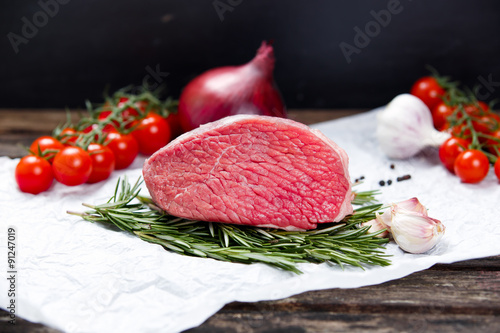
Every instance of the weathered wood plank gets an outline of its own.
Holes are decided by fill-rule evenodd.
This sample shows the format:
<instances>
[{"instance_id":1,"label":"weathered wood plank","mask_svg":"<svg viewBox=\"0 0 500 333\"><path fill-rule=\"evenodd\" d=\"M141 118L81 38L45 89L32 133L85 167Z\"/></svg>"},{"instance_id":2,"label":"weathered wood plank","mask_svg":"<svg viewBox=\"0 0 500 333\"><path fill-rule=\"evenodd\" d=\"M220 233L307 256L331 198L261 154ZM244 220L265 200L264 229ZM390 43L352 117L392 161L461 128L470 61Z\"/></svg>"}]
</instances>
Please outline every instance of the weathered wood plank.
<instances>
[{"instance_id":1,"label":"weathered wood plank","mask_svg":"<svg viewBox=\"0 0 500 333\"><path fill-rule=\"evenodd\" d=\"M0 109L0 135L8 133L15 133L19 134L32 133L50 134L55 127L66 122L67 118L65 110L57 109L43 109L39 110L25 109ZM77 121L80 112L84 112L81 110L70 111L71 119L73 121Z\"/></svg>"},{"instance_id":2,"label":"weathered wood plank","mask_svg":"<svg viewBox=\"0 0 500 333\"><path fill-rule=\"evenodd\" d=\"M415 273L401 279L387 282L383 284L354 289L331 289L307 292L281 300L250 303L233 302L227 305L203 324L189 332L285 332L297 330L298 332L319 331L372 331L376 332L415 331L417 325L425 325L425 331L453 332L463 329L489 332L500 331L500 256L460 262L448 265L435 265L431 269ZM21 320L17 327L31 328L16 332L30 332L40 329L41 326ZM57 331L46 329L46 333L55 333ZM2 310L0 318L6 314Z\"/></svg>"},{"instance_id":3,"label":"weathered wood plank","mask_svg":"<svg viewBox=\"0 0 500 333\"><path fill-rule=\"evenodd\" d=\"M361 314L337 313L313 313L309 312L301 313L277 312L269 313L265 312L261 313L220 312L212 317L201 326L184 332L189 333L282 333L323 332L327 333L334 332L375 332L379 333L400 332L426 333L431 332L447 333L466 332L500 332L500 318L492 316L455 315L430 314L426 315L414 314L395 314L391 313L375 314Z\"/></svg>"},{"instance_id":4,"label":"weathered wood plank","mask_svg":"<svg viewBox=\"0 0 500 333\"><path fill-rule=\"evenodd\" d=\"M51 135L52 131L58 126L66 122L67 118L65 111L60 109L34 110L0 109L0 156L8 156L14 158L22 157L28 153L24 147L29 147L35 139L43 135ZM76 122L81 111L72 111L70 114L71 120Z\"/></svg>"},{"instance_id":5,"label":"weathered wood plank","mask_svg":"<svg viewBox=\"0 0 500 333\"><path fill-rule=\"evenodd\" d=\"M0 135L9 134L30 134L34 133L41 134L50 134L55 127L62 124L67 121L66 111L58 109L32 110L28 109L0 109ZM365 109L358 109L352 110L348 109L338 110L321 110L289 110L289 117L294 120L308 124L339 118L360 113L366 111ZM85 114L85 110L76 110L69 113L73 122L76 122L81 114Z\"/></svg>"},{"instance_id":6,"label":"weathered wood plank","mask_svg":"<svg viewBox=\"0 0 500 333\"><path fill-rule=\"evenodd\" d=\"M436 268L412 274L408 277L378 285L354 289L332 289L309 292L276 301L249 303L234 302L227 305L202 325L186 332L313 332L451 332L465 331L482 332L500 332L500 271L497 264L489 265L491 269L484 271L476 270L475 265L486 267L489 263L500 261L498 257L460 262L455 269L439 269L455 265L440 265Z\"/></svg>"},{"instance_id":7,"label":"weathered wood plank","mask_svg":"<svg viewBox=\"0 0 500 333\"><path fill-rule=\"evenodd\" d=\"M243 303L235 302L227 305L223 310L236 311L265 311L302 312L306 311L323 312L364 313L390 313L453 314L500 315L500 271L436 271L429 270L415 273L407 277L378 285L352 289L333 289L314 291L293 296L282 300L251 303Z\"/></svg>"},{"instance_id":8,"label":"weathered wood plank","mask_svg":"<svg viewBox=\"0 0 500 333\"><path fill-rule=\"evenodd\" d=\"M35 323L30 322L21 318L17 315L15 325L9 324L8 322L10 319L9 314L3 310L0 309L0 332L5 333L62 333L61 331L51 328L41 324Z\"/></svg>"},{"instance_id":9,"label":"weathered wood plank","mask_svg":"<svg viewBox=\"0 0 500 333\"><path fill-rule=\"evenodd\" d=\"M26 109L0 109L0 156L7 156L15 158L21 157L27 154L26 150L22 147L29 147L32 142L38 137L44 135L50 135L54 128L66 122L67 118L65 110L55 109L34 110ZM289 118L306 124L310 124L352 115L366 111L364 110L347 110L289 110ZM72 122L76 122L82 114L86 114L84 110L76 110L69 113Z\"/></svg>"},{"instance_id":10,"label":"weathered wood plank","mask_svg":"<svg viewBox=\"0 0 500 333\"><path fill-rule=\"evenodd\" d=\"M500 331L500 256L464 261L446 265L440 263L425 271L415 273L401 279L374 286L352 289L332 289L309 292L276 301L249 303L235 302L227 305L205 323L189 332L353 332L456 332L460 331L487 332ZM29 146L36 137L49 134L58 125L65 121L66 117L64 110L0 110L0 156L20 157L26 153L18 144ZM362 110L290 110L289 118L308 124L329 120L366 111ZM15 327L9 326L6 321L8 313L0 310L0 331L58 333L58 331L20 319ZM78 118L78 111L71 114L74 121Z\"/></svg>"},{"instance_id":11,"label":"weathered wood plank","mask_svg":"<svg viewBox=\"0 0 500 333\"><path fill-rule=\"evenodd\" d=\"M485 271L490 270L500 270L500 256L493 256L489 257L471 260L467 260L453 263L454 264L437 264L431 267L430 270L464 270L468 269L473 270L481 270Z\"/></svg>"}]
</instances>

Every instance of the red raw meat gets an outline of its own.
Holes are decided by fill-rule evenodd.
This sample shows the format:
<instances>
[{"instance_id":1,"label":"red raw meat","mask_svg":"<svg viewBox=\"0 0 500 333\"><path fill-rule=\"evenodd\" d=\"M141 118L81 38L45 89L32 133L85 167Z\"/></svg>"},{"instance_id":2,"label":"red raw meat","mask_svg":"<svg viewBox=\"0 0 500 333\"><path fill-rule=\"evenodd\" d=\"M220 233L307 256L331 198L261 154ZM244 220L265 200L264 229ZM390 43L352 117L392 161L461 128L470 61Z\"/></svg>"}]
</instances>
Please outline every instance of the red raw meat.
<instances>
[{"instance_id":1,"label":"red raw meat","mask_svg":"<svg viewBox=\"0 0 500 333\"><path fill-rule=\"evenodd\" d=\"M171 215L197 220L241 224L290 230L314 229L320 223L339 221L352 212L352 198L347 153L319 131L291 120L274 117L250 115L235 115L202 126L179 137L158 151L145 162L143 170L144 179L154 202Z\"/></svg>"}]
</instances>

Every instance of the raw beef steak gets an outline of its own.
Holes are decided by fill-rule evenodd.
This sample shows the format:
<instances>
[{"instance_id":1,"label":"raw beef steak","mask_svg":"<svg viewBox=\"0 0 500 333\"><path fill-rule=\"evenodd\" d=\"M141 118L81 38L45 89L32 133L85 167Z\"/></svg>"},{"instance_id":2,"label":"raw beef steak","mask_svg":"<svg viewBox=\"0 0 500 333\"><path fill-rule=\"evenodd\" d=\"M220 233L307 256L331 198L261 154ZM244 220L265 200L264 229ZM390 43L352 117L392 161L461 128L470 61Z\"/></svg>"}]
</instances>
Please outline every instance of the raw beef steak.
<instances>
[{"instance_id":1,"label":"raw beef steak","mask_svg":"<svg viewBox=\"0 0 500 333\"><path fill-rule=\"evenodd\" d=\"M143 172L146 185L155 203L171 215L197 220L241 224L290 230L315 229L318 223L339 221L352 212L352 197L348 169L348 157L344 151L320 132L288 119L251 115L235 115L202 126L179 137L158 151L145 162Z\"/></svg>"}]
</instances>

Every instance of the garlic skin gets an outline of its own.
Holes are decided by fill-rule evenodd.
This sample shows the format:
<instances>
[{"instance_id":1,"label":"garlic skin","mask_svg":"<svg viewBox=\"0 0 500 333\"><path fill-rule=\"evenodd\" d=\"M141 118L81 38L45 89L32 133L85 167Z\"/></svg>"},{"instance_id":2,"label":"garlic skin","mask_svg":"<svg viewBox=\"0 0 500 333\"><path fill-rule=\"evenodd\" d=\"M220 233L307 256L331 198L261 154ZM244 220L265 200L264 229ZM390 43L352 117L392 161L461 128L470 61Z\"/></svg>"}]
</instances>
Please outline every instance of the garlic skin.
<instances>
[{"instance_id":1,"label":"garlic skin","mask_svg":"<svg viewBox=\"0 0 500 333\"><path fill-rule=\"evenodd\" d=\"M419 213L407 213L407 211L400 210L393 218L392 221L391 233L394 239L401 249L408 252L416 254L427 252L435 246L441 239L444 234L445 228L443 224L438 220Z\"/></svg>"},{"instance_id":2,"label":"garlic skin","mask_svg":"<svg viewBox=\"0 0 500 333\"><path fill-rule=\"evenodd\" d=\"M412 198L401 202L391 204L389 208L382 214L376 214L376 224L380 224L386 227L400 248L407 252L417 254L426 252L433 248L442 238L445 231L445 227L439 220L429 217L426 208L421 204L417 198ZM366 223L372 223L373 220Z\"/></svg>"},{"instance_id":3,"label":"garlic skin","mask_svg":"<svg viewBox=\"0 0 500 333\"><path fill-rule=\"evenodd\" d=\"M418 198L414 197L403 201L399 202L390 206L396 209L402 209L411 211L417 213L424 214L422 215L428 216L427 210L424 205L419 202Z\"/></svg>"},{"instance_id":4,"label":"garlic skin","mask_svg":"<svg viewBox=\"0 0 500 333\"><path fill-rule=\"evenodd\" d=\"M377 114L377 124L376 135L381 148L388 157L395 159L405 159L415 155L427 146L438 147L447 139L452 135L448 133L437 131L434 127L430 110L419 98L410 94L402 94L395 97L386 107Z\"/></svg>"},{"instance_id":5,"label":"garlic skin","mask_svg":"<svg viewBox=\"0 0 500 333\"><path fill-rule=\"evenodd\" d=\"M370 226L370 228L367 232L374 233L381 230L386 229L386 230L376 236L377 237L381 238L385 238L389 236L389 232L386 225L383 221L380 220L381 216L377 212L376 214L376 218L361 224L362 227L369 226Z\"/></svg>"}]
</instances>

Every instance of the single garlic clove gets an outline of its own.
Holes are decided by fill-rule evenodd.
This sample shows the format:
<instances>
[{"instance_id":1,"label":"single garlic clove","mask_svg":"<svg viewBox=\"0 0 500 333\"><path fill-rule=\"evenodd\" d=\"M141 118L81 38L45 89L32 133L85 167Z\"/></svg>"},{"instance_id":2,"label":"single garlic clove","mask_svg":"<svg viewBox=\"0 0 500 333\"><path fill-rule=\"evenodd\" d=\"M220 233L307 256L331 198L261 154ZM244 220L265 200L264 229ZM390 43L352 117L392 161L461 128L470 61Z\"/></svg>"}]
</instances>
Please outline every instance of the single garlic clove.
<instances>
[{"instance_id":1,"label":"single garlic clove","mask_svg":"<svg viewBox=\"0 0 500 333\"><path fill-rule=\"evenodd\" d=\"M375 237L384 238L389 236L389 232L387 229L388 228L383 221L380 214L376 213L376 218L366 222L362 223L361 226L370 226L370 228L367 232L373 233L386 229Z\"/></svg>"},{"instance_id":2,"label":"single garlic clove","mask_svg":"<svg viewBox=\"0 0 500 333\"><path fill-rule=\"evenodd\" d=\"M420 213L417 213L403 209L399 209L393 216L392 220L391 233L394 239L401 249L408 252L417 254L426 252L433 248L440 240L444 234L445 230L445 226L439 220L432 218Z\"/></svg>"},{"instance_id":3,"label":"single garlic clove","mask_svg":"<svg viewBox=\"0 0 500 333\"><path fill-rule=\"evenodd\" d=\"M399 202L390 206L395 211L399 209L403 209L417 213L420 213L426 216L428 215L426 207L420 203L420 201L415 197ZM395 213L394 211L393 214Z\"/></svg>"},{"instance_id":4,"label":"single garlic clove","mask_svg":"<svg viewBox=\"0 0 500 333\"><path fill-rule=\"evenodd\" d=\"M391 208L387 208L382 214L376 213L376 218L379 224L383 225L384 227L390 229L392 218L392 212Z\"/></svg>"},{"instance_id":5,"label":"single garlic clove","mask_svg":"<svg viewBox=\"0 0 500 333\"><path fill-rule=\"evenodd\" d=\"M434 128L431 113L427 106L417 97L410 94L402 94L395 97L385 108L377 114L377 124L376 135L381 148L388 157L396 159L405 159L415 155L427 146L432 146L437 147L450 137L450 133L439 132Z\"/></svg>"}]
</instances>

